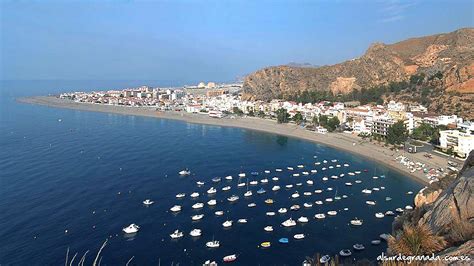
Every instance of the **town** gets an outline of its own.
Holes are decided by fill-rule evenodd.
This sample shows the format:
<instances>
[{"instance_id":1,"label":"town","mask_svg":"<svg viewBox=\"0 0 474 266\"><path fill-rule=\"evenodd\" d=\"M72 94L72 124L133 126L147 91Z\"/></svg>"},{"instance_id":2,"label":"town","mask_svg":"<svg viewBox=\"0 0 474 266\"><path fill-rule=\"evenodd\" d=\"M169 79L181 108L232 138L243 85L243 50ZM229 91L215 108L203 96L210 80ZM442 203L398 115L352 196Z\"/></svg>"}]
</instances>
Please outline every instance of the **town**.
<instances>
[{"instance_id":1,"label":"town","mask_svg":"<svg viewBox=\"0 0 474 266\"><path fill-rule=\"evenodd\" d=\"M474 123L452 114L430 114L424 106L391 101L381 105L371 104L361 105L357 102L335 102L323 101L316 103L300 103L278 99L274 99L268 102L245 100L241 95L242 83L221 84L200 82L197 86L187 86L176 88L154 88L146 86L116 90L62 93L58 97L81 103L115 105L139 108L154 108L158 111L182 112L206 115L215 118L227 118L231 119L237 116L246 116L277 120L280 123L294 123L320 134L337 131L354 134L362 138L369 138L396 145L405 144L409 136L413 140L406 147L409 152L415 152L420 142L428 143L433 146L435 150L457 158L464 159L474 148Z\"/></svg>"}]
</instances>

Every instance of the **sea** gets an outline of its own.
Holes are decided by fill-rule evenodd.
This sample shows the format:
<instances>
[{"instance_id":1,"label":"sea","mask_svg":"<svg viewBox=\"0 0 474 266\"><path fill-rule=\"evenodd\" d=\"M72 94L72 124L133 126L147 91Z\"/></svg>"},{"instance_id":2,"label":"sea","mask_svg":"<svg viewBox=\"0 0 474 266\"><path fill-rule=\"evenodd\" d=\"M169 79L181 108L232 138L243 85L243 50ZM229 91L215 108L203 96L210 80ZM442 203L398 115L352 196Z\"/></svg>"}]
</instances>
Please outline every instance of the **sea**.
<instances>
[{"instance_id":1,"label":"sea","mask_svg":"<svg viewBox=\"0 0 474 266\"><path fill-rule=\"evenodd\" d=\"M92 265L102 244L107 241L98 258L101 265L175 265L200 265L208 259L221 264L224 256L234 254L238 256L235 265L299 265L308 256L329 254L333 256L343 249L351 249L353 254L348 260L374 260L388 247L384 241L379 245L371 245L371 240L378 239L381 233L390 233L394 216L375 218L374 214L413 204L413 197L422 186L409 177L368 159L323 145L294 138L244 129L195 124L178 121L137 116L90 112L19 103L15 100L20 97L55 94L62 92L95 90L146 85L169 86L170 81L64 81L39 80L35 81L2 81L0 91L0 265L63 265L74 258L75 265L83 258L86 265ZM244 198L247 186L237 187L238 182L245 182L254 180L269 179L268 184L248 185L254 196ZM297 219L302 216L308 217L310 222L287 228L280 224L288 218ZM126 234L121 230L132 223L139 225L140 229L135 235ZM170 234L176 229L184 232L184 238L171 241ZM220 248L206 249L206 241L220 240ZM354 227L348 223L356 217L363 220L363 226ZM202 229L202 237L191 237L188 233L195 228ZM354 243L364 244L365 250L356 252L351 248ZM182 211L174 215L169 209L174 205L182 205ZM190 216L204 213L203 220L193 222ZM205 203L204 208L197 210L190 208L196 202ZM222 223L227 220L234 220L233 227L223 228ZM360 191L375 187L381 189L366 195ZM177 173L185 168L191 171L190 176L181 176ZM226 199L235 194L241 198L232 204ZM317 213L325 213L327 218L318 220L313 217ZM205 202L216 198L218 205L210 207ZM211 186L218 190L215 195L206 195ZM304 240L294 240L294 234L305 234ZM289 211L291 205L301 205L299 211ZM155 203L146 207L142 202L147 198ZM288 208L288 213L280 214L276 211L282 207ZM201 195L194 200L188 196L194 191ZM288 244L279 244L279 238L289 238ZM263 231L268 224L274 227L274 232ZM222 181L216 184L210 180L215 177L222 177ZM259 247L265 241L272 242L269 248ZM178 199L174 196L179 193L186 193L186 197ZM312 208L303 208L304 202L313 203ZM347 173L360 170L362 174L351 176ZM342 198L328 203L324 199L338 197ZM377 201L375 206L366 205L367 200ZM282 186L278 192L271 191L274 185ZM326 214L331 210L338 211L334 217ZM248 219L246 224L236 223L241 218ZM298 199L290 196L297 191L301 194ZM221 191L223 186L231 186L230 191ZM246 177L239 180L238 173L246 173ZM227 175L233 175L233 181L224 180ZM260 195L255 192L261 188L267 192ZM270 205L263 202L270 198L275 202ZM198 187L196 181L205 181L204 186ZM222 210L225 215L215 216L217 210ZM276 212L276 216L267 216L266 212ZM307 185L306 180L314 180L314 185ZM252 202L257 204L253 209L247 206ZM324 201L323 205L313 204L318 200ZM284 187L289 184L295 185L290 190ZM304 196L303 192L312 192L312 196ZM303 175L313 169L318 172ZM319 189L324 191L319 194L313 192Z\"/></svg>"}]
</instances>

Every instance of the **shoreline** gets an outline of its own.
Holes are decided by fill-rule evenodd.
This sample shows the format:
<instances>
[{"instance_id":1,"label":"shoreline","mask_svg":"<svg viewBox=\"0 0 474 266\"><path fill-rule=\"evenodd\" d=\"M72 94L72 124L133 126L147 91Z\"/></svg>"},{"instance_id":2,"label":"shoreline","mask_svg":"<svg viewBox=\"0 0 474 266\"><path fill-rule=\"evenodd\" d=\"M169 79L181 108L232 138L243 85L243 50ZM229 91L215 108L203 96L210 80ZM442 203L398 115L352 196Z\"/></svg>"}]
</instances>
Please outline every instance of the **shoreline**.
<instances>
[{"instance_id":1,"label":"shoreline","mask_svg":"<svg viewBox=\"0 0 474 266\"><path fill-rule=\"evenodd\" d=\"M412 173L404 166L393 159L397 156L402 154L384 147L361 139L361 138L345 133L335 133L319 134L302 128L294 124L279 124L273 120L250 117L237 117L233 119L225 118L219 119L200 114L193 114L182 112L164 111L156 111L154 107L133 107L83 103L79 103L68 100L58 98L54 96L34 96L32 97L18 98L17 102L29 104L34 104L57 108L62 108L86 111L110 113L126 115L133 115L183 121L189 123L239 128L258 131L302 139L308 141L321 144L370 159L386 166L402 174L410 177L422 185L426 185L430 183L422 171L417 171ZM434 155L432 159L423 158L423 153L410 154L404 153L410 160L425 163L428 168L446 167L446 159Z\"/></svg>"}]
</instances>

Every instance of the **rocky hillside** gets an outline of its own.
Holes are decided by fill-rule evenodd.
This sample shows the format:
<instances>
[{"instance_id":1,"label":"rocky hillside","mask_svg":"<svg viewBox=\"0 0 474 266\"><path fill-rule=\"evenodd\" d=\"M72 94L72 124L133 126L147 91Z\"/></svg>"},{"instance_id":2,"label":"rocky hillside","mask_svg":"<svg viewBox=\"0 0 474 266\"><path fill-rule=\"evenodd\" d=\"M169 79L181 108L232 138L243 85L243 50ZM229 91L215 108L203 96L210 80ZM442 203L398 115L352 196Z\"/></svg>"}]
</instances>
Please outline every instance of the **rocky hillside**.
<instances>
[{"instance_id":1,"label":"rocky hillside","mask_svg":"<svg viewBox=\"0 0 474 266\"><path fill-rule=\"evenodd\" d=\"M454 179L447 177L450 182L445 182L442 180L433 184L419 192L415 199L415 209L396 218L393 225L393 231L401 230L404 223L426 225L435 235L443 237L447 244L447 249L442 252L444 254L455 254L474 255L474 154L474 150L469 156L465 163L463 168Z\"/></svg>"},{"instance_id":2,"label":"rocky hillside","mask_svg":"<svg viewBox=\"0 0 474 266\"><path fill-rule=\"evenodd\" d=\"M430 95L434 103L439 99L449 105L451 101L445 95L457 96L460 100L455 102L474 102L474 28L467 28L448 33L410 39L393 44L376 43L371 45L363 56L339 64L314 68L283 66L269 67L255 72L247 76L244 81L244 97L254 99L269 100L275 98L289 98L296 93L306 91L327 91L333 94L348 94L355 90L366 89L386 85L395 82L409 81L412 76L422 75L423 79L420 84L427 83L431 88L435 79L435 88L443 92L436 95ZM439 110L439 105L434 104L433 109ZM459 111L465 113L465 106L458 106L463 110Z\"/></svg>"}]
</instances>

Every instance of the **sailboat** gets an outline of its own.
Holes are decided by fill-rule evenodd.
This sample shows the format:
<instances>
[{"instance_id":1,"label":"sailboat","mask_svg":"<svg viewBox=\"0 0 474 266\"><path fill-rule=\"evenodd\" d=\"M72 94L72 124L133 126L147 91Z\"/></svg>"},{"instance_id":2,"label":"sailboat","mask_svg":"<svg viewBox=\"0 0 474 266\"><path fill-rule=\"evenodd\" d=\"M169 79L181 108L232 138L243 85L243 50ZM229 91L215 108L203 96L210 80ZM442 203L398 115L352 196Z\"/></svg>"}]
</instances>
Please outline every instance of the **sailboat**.
<instances>
[{"instance_id":1,"label":"sailboat","mask_svg":"<svg viewBox=\"0 0 474 266\"><path fill-rule=\"evenodd\" d=\"M248 185L248 179L247 181L247 190L244 194L245 197L249 197L253 195L252 191L249 190Z\"/></svg>"}]
</instances>

